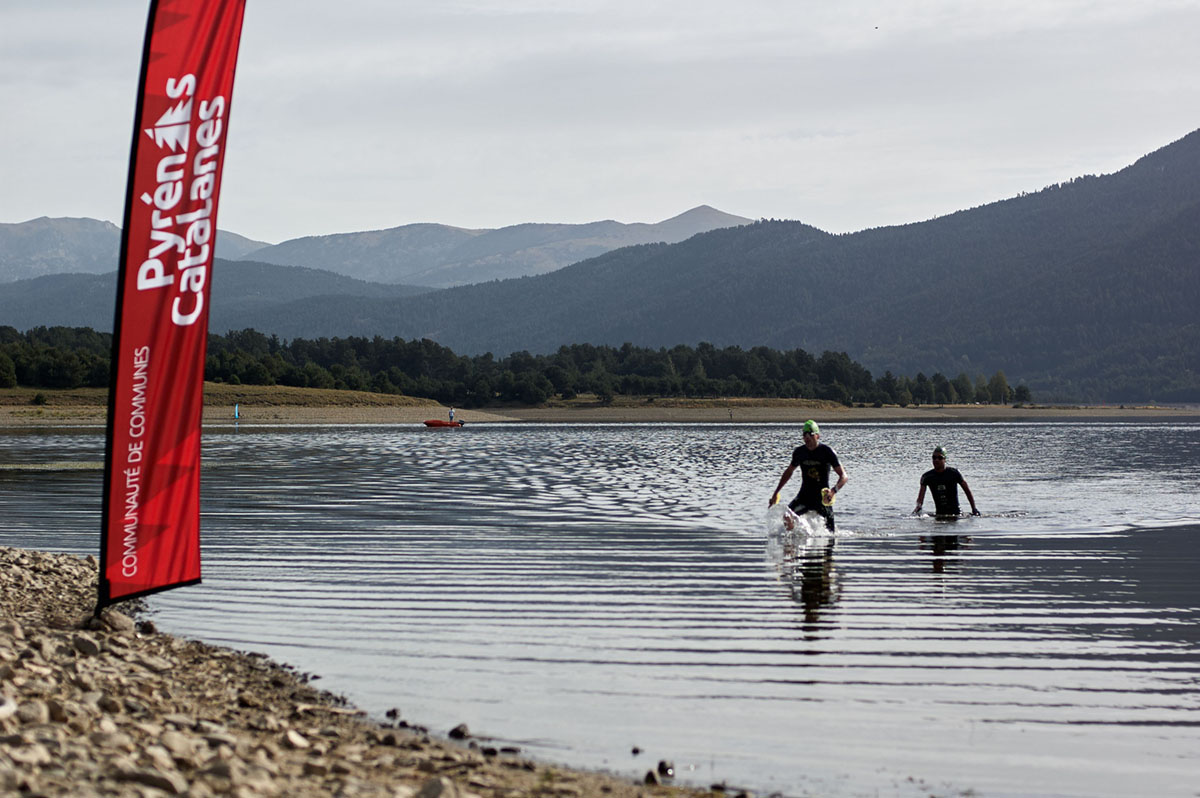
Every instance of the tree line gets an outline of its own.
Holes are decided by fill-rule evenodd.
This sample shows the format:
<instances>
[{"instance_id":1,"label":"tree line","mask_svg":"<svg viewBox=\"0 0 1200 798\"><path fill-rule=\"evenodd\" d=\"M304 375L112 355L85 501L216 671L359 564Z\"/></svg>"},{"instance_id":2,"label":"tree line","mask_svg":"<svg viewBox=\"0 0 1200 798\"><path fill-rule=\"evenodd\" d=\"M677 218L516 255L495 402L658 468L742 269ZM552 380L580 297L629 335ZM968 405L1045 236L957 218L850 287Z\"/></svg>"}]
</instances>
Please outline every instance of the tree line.
<instances>
[{"instance_id":1,"label":"tree line","mask_svg":"<svg viewBox=\"0 0 1200 798\"><path fill-rule=\"evenodd\" d=\"M845 353L826 351L817 357L801 349L781 351L763 347L716 347L710 343L659 348L581 344L561 346L554 354L536 355L521 350L500 359L491 354L462 356L433 341L356 337L282 340L250 329L209 336L205 380L227 383L358 390L430 398L443 403L475 408L499 403L539 404L557 396L568 400L587 393L609 402L616 396L808 398L830 400L849 405L987 403L1031 402L1030 390L1024 385L1010 386L1002 370L989 377L979 374L897 376L889 372L877 378ZM23 333L11 327L0 327L0 387L70 388L108 386L112 337L89 328L37 327Z\"/></svg>"}]
</instances>

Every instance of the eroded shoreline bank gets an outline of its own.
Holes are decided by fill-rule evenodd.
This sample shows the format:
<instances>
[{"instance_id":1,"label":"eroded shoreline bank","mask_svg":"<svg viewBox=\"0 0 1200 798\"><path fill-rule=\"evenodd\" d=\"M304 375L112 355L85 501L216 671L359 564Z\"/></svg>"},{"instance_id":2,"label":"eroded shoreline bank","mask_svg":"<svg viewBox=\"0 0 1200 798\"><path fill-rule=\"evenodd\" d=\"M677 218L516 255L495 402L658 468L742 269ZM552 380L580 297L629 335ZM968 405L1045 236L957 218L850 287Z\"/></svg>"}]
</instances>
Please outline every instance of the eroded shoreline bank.
<instances>
[{"instance_id":1,"label":"eroded shoreline bank","mask_svg":"<svg viewBox=\"0 0 1200 798\"><path fill-rule=\"evenodd\" d=\"M798 424L812 417L823 423L922 423L929 424L1074 422L1097 423L1200 423L1200 407L1117 406L1043 407L956 405L952 406L882 407L811 406L805 403L737 403L666 401L657 402L456 409L456 419L471 423L537 423L560 424L652 423L760 423ZM367 425L421 425L425 419L446 419L449 408L435 404L410 405L336 404L315 406L264 404L238 405L236 416L234 405L206 404L203 417L205 427L237 426L243 430L258 427L362 424ZM103 406L86 404L17 405L0 405L0 428L63 427L104 427L107 409Z\"/></svg>"},{"instance_id":2,"label":"eroded shoreline bank","mask_svg":"<svg viewBox=\"0 0 1200 798\"><path fill-rule=\"evenodd\" d=\"M436 798L580 798L584 796L690 798L713 793L682 787L636 782L607 774L553 767L467 738L460 746L399 720L391 725L375 723L335 695L314 688L303 675L263 657L158 633L150 621L137 621L117 609L92 618L97 577L95 559L0 547L0 793L51 796L240 796Z\"/></svg>"}]
</instances>

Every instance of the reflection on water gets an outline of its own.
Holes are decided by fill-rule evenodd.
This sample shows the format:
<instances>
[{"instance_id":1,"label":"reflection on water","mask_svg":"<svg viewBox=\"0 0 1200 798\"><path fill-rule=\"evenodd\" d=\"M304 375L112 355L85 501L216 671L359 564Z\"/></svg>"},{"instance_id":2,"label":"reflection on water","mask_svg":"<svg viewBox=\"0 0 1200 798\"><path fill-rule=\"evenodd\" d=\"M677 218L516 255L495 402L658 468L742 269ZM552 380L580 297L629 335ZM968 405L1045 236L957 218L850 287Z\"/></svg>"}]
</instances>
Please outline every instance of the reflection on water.
<instances>
[{"instance_id":1,"label":"reflection on water","mask_svg":"<svg viewBox=\"0 0 1200 798\"><path fill-rule=\"evenodd\" d=\"M1186 425L823 425L852 480L839 495L838 535L765 536L763 515L769 494L799 437L798 426L711 425L470 427L452 431L373 427L220 430L206 435L203 489L204 584L153 597L158 623L170 631L269 654L324 677L321 683L380 716L389 707L443 732L460 722L550 759L640 774L657 757L674 759L682 778L705 785L717 780L790 795L1193 795L1200 778L1200 597L1195 578L1200 530L1200 428ZM85 553L98 549L99 472L44 464L101 460L103 443L95 433L0 433L0 543ZM950 521L909 516L928 449L945 444L970 483L984 516Z\"/></svg>"},{"instance_id":2,"label":"reflection on water","mask_svg":"<svg viewBox=\"0 0 1200 798\"><path fill-rule=\"evenodd\" d=\"M961 564L961 560L953 556L959 549L969 544L972 539L968 536L950 535L932 535L927 539L922 537L920 542L927 545L932 554L932 570L936 573L944 573L947 568L947 556L949 555L952 571Z\"/></svg>"},{"instance_id":3,"label":"reflection on water","mask_svg":"<svg viewBox=\"0 0 1200 798\"><path fill-rule=\"evenodd\" d=\"M836 605L838 594L837 573L834 560L834 552L836 540L833 536L813 536L785 534L776 551L774 543L768 543L768 551L777 559L781 580L787 587L792 600L803 608L805 639L819 639L821 610Z\"/></svg>"}]
</instances>

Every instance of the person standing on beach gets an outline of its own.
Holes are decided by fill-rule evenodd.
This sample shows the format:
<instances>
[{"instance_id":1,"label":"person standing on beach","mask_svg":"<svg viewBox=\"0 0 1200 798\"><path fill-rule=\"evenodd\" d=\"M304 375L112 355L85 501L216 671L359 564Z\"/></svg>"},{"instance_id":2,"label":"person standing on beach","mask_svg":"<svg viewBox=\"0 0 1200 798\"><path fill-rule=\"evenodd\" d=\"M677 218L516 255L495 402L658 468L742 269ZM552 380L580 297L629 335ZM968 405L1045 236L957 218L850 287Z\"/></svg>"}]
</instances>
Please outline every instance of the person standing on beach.
<instances>
[{"instance_id":1,"label":"person standing on beach","mask_svg":"<svg viewBox=\"0 0 1200 798\"><path fill-rule=\"evenodd\" d=\"M932 452L933 468L923 474L920 481L920 488L913 514L920 513L927 488L931 491L935 505L936 516L958 516L960 512L958 489L960 484L971 506L972 515L980 515L973 495L966 481L958 470L946 465L947 453L944 447L938 445Z\"/></svg>"},{"instance_id":2,"label":"person standing on beach","mask_svg":"<svg viewBox=\"0 0 1200 798\"><path fill-rule=\"evenodd\" d=\"M449 421L452 422L454 421L455 411L453 407L449 407Z\"/></svg>"},{"instance_id":3,"label":"person standing on beach","mask_svg":"<svg viewBox=\"0 0 1200 798\"><path fill-rule=\"evenodd\" d=\"M780 492L799 467L802 479L799 491L788 507L799 515L810 510L824 516L827 529L831 532L836 531L832 503L837 493L847 483L848 478L836 452L830 446L820 443L820 428L814 420L807 420L803 428L803 445L796 447L789 465L783 473L769 503L773 505ZM838 480L833 487L829 488L829 473L831 469L837 474Z\"/></svg>"}]
</instances>

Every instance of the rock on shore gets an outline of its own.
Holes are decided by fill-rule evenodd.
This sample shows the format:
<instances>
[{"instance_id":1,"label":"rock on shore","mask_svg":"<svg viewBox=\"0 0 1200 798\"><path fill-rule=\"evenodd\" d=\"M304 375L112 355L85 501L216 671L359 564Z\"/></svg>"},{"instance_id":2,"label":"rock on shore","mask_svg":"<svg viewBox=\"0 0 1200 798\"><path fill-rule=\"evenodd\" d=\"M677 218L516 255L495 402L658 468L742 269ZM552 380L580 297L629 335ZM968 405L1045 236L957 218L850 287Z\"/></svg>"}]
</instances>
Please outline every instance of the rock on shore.
<instances>
[{"instance_id":1,"label":"rock on shore","mask_svg":"<svg viewBox=\"0 0 1200 798\"><path fill-rule=\"evenodd\" d=\"M696 796L703 793L678 787L648 786L604 774L554 768L485 747L456 745L410 729L375 724L335 695L314 689L292 670L264 658L154 632L153 625L112 610L93 618L98 568L94 559L0 547L0 795L156 798L169 795L309 798L319 796L410 798L544 798Z\"/></svg>"}]
</instances>

